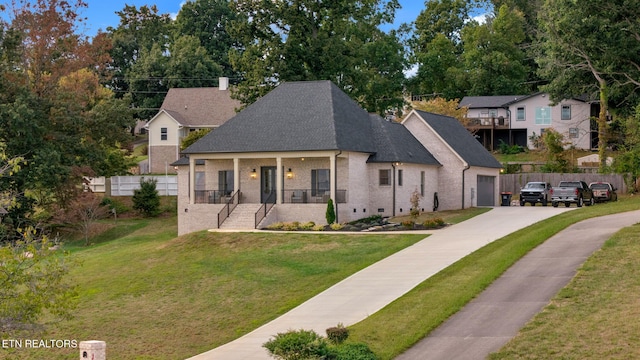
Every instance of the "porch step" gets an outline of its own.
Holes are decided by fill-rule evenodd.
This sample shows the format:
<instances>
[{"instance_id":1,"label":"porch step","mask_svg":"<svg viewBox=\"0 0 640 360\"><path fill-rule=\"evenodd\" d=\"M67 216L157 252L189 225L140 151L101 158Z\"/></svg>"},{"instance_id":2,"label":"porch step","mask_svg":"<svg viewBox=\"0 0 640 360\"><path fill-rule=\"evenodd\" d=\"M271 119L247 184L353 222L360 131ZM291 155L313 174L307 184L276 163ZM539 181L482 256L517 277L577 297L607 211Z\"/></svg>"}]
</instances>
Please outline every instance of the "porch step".
<instances>
[{"instance_id":1,"label":"porch step","mask_svg":"<svg viewBox=\"0 0 640 360\"><path fill-rule=\"evenodd\" d=\"M261 204L238 204L229 217L222 224L220 228L223 229L247 229L247 230L255 228L255 214L261 206Z\"/></svg>"}]
</instances>

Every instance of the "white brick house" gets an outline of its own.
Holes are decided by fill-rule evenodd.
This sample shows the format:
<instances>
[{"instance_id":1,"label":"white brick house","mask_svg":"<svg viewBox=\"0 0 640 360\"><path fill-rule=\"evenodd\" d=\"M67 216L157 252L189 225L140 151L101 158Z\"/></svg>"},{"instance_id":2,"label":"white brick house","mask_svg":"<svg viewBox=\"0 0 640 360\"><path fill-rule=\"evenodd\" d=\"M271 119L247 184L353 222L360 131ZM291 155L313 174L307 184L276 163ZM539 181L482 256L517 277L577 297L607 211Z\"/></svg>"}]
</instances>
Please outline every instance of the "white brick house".
<instances>
[{"instance_id":1,"label":"white brick house","mask_svg":"<svg viewBox=\"0 0 640 360\"><path fill-rule=\"evenodd\" d=\"M178 169L179 197L178 202L179 234L216 227L228 216L228 209L255 204L248 216L261 222L260 226L277 221L311 221L324 224L328 198L333 199L336 204L338 222L345 222L377 214L388 216L409 214L411 194L415 191L421 194L420 206L423 211L446 210L482 205L494 206L498 200L498 176L501 165L453 118L413 110L402 123L387 121L376 115L369 114L330 81L284 83L184 151L189 156L173 164ZM266 203L274 205L263 220L263 214Z\"/></svg>"}]
</instances>

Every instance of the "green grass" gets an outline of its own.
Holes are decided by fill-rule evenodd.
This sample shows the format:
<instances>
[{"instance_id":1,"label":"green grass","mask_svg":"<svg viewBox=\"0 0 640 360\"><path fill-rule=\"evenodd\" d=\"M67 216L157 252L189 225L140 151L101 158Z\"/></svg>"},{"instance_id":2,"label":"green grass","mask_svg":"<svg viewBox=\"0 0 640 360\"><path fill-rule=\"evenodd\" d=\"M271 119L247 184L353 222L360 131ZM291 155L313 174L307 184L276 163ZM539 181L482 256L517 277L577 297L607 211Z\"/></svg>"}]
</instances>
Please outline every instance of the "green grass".
<instances>
[{"instance_id":1,"label":"green grass","mask_svg":"<svg viewBox=\"0 0 640 360\"><path fill-rule=\"evenodd\" d=\"M93 245L87 247L74 243L67 247L81 264L70 276L78 284L80 302L73 321L63 322L42 337L49 339L103 340L107 342L109 359L181 359L206 351L230 341L273 319L341 280L369 265L422 239L424 235L369 235L229 233L200 232L176 238L176 219L172 218L134 220L118 220L119 226L92 240ZM69 359L72 355L69 349L57 350L21 350L15 354L20 359Z\"/></svg>"},{"instance_id":2,"label":"green grass","mask_svg":"<svg viewBox=\"0 0 640 360\"><path fill-rule=\"evenodd\" d=\"M390 304L382 310L359 323L349 327L351 332L350 341L367 343L381 359L391 359L400 354L424 337L481 292L514 263L529 251L550 237L573 223L592 217L626 211L637 210L640 206L640 197L626 197L617 202L588 207L558 215L553 218L514 233L490 244L462 259L424 282L403 297Z\"/></svg>"},{"instance_id":3,"label":"green grass","mask_svg":"<svg viewBox=\"0 0 640 360\"><path fill-rule=\"evenodd\" d=\"M470 208L468 209L433 212L426 212L419 215L415 221L417 223L421 223L427 220L431 220L439 217L449 224L456 224L462 222L478 215L482 214L491 210L490 208ZM393 222L400 223L407 220L413 220L409 214L405 216L399 216L391 219Z\"/></svg>"}]
</instances>

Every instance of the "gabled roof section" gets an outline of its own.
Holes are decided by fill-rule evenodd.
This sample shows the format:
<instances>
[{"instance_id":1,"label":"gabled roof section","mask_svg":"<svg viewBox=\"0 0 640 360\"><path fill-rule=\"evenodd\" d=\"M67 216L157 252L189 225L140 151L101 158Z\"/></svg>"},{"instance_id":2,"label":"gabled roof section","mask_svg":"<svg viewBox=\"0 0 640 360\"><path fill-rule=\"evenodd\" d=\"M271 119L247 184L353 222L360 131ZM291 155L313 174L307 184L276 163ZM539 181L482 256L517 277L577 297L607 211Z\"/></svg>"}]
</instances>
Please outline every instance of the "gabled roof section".
<instances>
[{"instance_id":1,"label":"gabled roof section","mask_svg":"<svg viewBox=\"0 0 640 360\"><path fill-rule=\"evenodd\" d=\"M368 162L395 162L434 165L441 165L437 160L410 132L405 126L399 123L386 120L377 115L371 114L371 121L374 139L377 147L377 152L369 157Z\"/></svg>"},{"instance_id":2,"label":"gabled roof section","mask_svg":"<svg viewBox=\"0 0 640 360\"><path fill-rule=\"evenodd\" d=\"M169 89L160 110L164 110L183 126L194 127L216 127L221 125L229 119L236 115L236 109L240 108L242 104L238 100L232 99L230 90L221 90L217 87L207 87L203 88L175 88Z\"/></svg>"},{"instance_id":3,"label":"gabled roof section","mask_svg":"<svg viewBox=\"0 0 640 360\"><path fill-rule=\"evenodd\" d=\"M355 151L369 153L374 153L376 148L372 138L372 130L368 113L333 83L329 81L309 81L307 82L285 82L246 108L224 124L189 147L182 153L253 152L335 150Z\"/></svg>"},{"instance_id":4,"label":"gabled roof section","mask_svg":"<svg viewBox=\"0 0 640 360\"><path fill-rule=\"evenodd\" d=\"M415 111L466 163L470 166L494 168L502 168L501 163L496 160L462 125L457 119L447 116L416 110Z\"/></svg>"},{"instance_id":5,"label":"gabled roof section","mask_svg":"<svg viewBox=\"0 0 640 360\"><path fill-rule=\"evenodd\" d=\"M506 95L502 96L466 96L460 100L459 107L467 107L471 109L476 108L499 108L508 106L508 104L519 100L519 99L527 97L526 95Z\"/></svg>"}]
</instances>

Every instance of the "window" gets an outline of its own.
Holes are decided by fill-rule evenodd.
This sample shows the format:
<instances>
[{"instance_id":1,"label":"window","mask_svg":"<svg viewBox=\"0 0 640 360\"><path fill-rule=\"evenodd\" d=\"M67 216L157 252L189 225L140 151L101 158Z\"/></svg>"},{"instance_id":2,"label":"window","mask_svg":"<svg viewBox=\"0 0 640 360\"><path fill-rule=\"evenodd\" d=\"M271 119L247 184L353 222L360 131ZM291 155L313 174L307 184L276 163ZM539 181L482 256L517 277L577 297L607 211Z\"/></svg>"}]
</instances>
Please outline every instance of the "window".
<instances>
[{"instance_id":1,"label":"window","mask_svg":"<svg viewBox=\"0 0 640 360\"><path fill-rule=\"evenodd\" d=\"M398 186L402 186L403 184L403 170L399 169L398 170Z\"/></svg>"},{"instance_id":2,"label":"window","mask_svg":"<svg viewBox=\"0 0 640 360\"><path fill-rule=\"evenodd\" d=\"M380 186L387 185L391 185L391 170L387 169L383 169L379 170L379 184Z\"/></svg>"},{"instance_id":3,"label":"window","mask_svg":"<svg viewBox=\"0 0 640 360\"><path fill-rule=\"evenodd\" d=\"M219 176L218 177L218 189L223 195L227 196L232 194L234 190L234 172L230 170L218 171Z\"/></svg>"},{"instance_id":4,"label":"window","mask_svg":"<svg viewBox=\"0 0 640 360\"><path fill-rule=\"evenodd\" d=\"M550 125L551 123L551 112L549 107L537 107L536 110L535 124L538 125Z\"/></svg>"},{"instance_id":5,"label":"window","mask_svg":"<svg viewBox=\"0 0 640 360\"><path fill-rule=\"evenodd\" d=\"M579 136L579 129L577 128L570 128L569 131L569 138L578 138Z\"/></svg>"},{"instance_id":6,"label":"window","mask_svg":"<svg viewBox=\"0 0 640 360\"><path fill-rule=\"evenodd\" d=\"M162 127L164 128L161 128L161 140L167 140L167 137L168 131L166 127Z\"/></svg>"},{"instance_id":7,"label":"window","mask_svg":"<svg viewBox=\"0 0 640 360\"><path fill-rule=\"evenodd\" d=\"M489 109L489 117L494 118L496 118L498 115L498 110L496 109Z\"/></svg>"},{"instance_id":8,"label":"window","mask_svg":"<svg viewBox=\"0 0 640 360\"><path fill-rule=\"evenodd\" d=\"M200 171L196 171L195 174L195 190L198 191L206 190L205 172Z\"/></svg>"},{"instance_id":9,"label":"window","mask_svg":"<svg viewBox=\"0 0 640 360\"><path fill-rule=\"evenodd\" d=\"M325 194L325 193L330 191L330 169L312 169L311 172L311 196L320 196Z\"/></svg>"},{"instance_id":10,"label":"window","mask_svg":"<svg viewBox=\"0 0 640 360\"><path fill-rule=\"evenodd\" d=\"M523 107L518 107L516 113L516 121L524 121L526 120L525 115L525 108Z\"/></svg>"},{"instance_id":11,"label":"window","mask_svg":"<svg viewBox=\"0 0 640 360\"><path fill-rule=\"evenodd\" d=\"M561 120L570 120L571 118L571 105L562 105L561 110Z\"/></svg>"},{"instance_id":12,"label":"window","mask_svg":"<svg viewBox=\"0 0 640 360\"><path fill-rule=\"evenodd\" d=\"M421 171L420 176L420 193L424 198L425 190L425 171Z\"/></svg>"}]
</instances>

